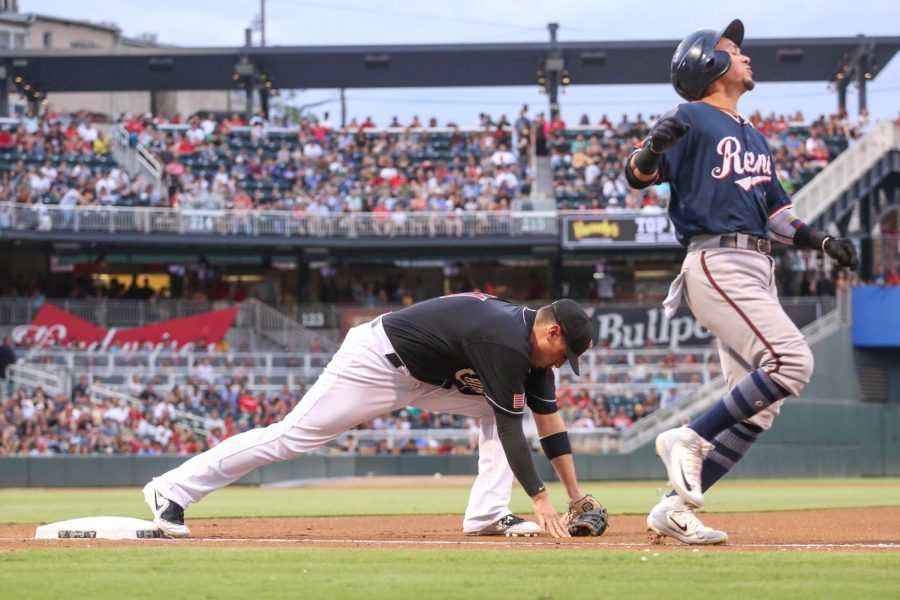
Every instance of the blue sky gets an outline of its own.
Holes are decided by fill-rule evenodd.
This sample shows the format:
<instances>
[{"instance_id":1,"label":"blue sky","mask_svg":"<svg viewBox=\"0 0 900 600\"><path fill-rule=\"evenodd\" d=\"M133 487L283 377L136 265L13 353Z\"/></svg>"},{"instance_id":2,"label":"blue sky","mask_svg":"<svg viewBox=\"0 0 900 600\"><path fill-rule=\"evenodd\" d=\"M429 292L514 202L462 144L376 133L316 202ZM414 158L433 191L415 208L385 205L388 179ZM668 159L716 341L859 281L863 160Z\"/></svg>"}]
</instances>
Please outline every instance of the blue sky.
<instances>
[{"instance_id":1,"label":"blue sky","mask_svg":"<svg viewBox=\"0 0 900 600\"><path fill-rule=\"evenodd\" d=\"M462 0L416 5L408 0L266 0L266 45L321 45L546 41L546 23L560 23L559 40L676 39L697 28L724 26L731 18L741 18L747 27L747 38L900 35L900 3L881 0L794 0L787 2L726 3L719 1L681 2L642 0L639 15L631 2L603 0ZM260 12L260 0L155 0L151 3L116 0L20 0L20 11L117 24L130 37L146 32L157 34L159 41L185 46L234 46L243 44L243 32ZM442 88L347 91L349 116L372 116L382 125L394 114L407 122L415 113L423 119L435 116L441 121L454 120L462 125L474 124L480 111L513 117L523 102L535 111L545 109L547 101L534 87L491 87L474 89ZM614 118L624 113L652 113L667 109L679 101L670 86L572 86L561 99L564 118L573 123L584 112L595 122L603 112ZM798 84L762 83L741 101L741 111L789 112L801 109L808 118L835 111L836 97L822 82ZM896 118L900 109L900 58L894 58L869 87L869 110L876 118ZM330 110L334 119L339 110L337 90L310 90L297 93L296 104L325 103L315 110ZM850 91L847 107L855 112L857 97Z\"/></svg>"}]
</instances>

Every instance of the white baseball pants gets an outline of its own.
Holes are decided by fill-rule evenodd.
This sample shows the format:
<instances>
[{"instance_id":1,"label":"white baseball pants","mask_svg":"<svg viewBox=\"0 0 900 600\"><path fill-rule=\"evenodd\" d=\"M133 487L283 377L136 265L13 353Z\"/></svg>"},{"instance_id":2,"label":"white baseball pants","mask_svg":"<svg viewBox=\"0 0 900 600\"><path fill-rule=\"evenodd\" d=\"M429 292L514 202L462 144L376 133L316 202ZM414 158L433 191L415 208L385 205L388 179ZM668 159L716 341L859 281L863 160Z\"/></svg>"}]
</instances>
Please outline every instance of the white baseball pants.
<instances>
[{"instance_id":1,"label":"white baseball pants","mask_svg":"<svg viewBox=\"0 0 900 600\"><path fill-rule=\"evenodd\" d=\"M236 481L257 467L294 458L318 448L355 426L405 406L415 406L431 411L464 415L480 419L478 474L472 489L463 524L464 531L478 531L509 513L513 477L498 436L492 409L483 397L462 394L454 388L449 390L419 382L411 376L405 367L394 367L385 355L395 352L379 319L350 329L341 346L318 379L294 409L280 422L234 436L157 478L158 489L162 495L184 507L199 501L209 493Z\"/></svg>"}]
</instances>

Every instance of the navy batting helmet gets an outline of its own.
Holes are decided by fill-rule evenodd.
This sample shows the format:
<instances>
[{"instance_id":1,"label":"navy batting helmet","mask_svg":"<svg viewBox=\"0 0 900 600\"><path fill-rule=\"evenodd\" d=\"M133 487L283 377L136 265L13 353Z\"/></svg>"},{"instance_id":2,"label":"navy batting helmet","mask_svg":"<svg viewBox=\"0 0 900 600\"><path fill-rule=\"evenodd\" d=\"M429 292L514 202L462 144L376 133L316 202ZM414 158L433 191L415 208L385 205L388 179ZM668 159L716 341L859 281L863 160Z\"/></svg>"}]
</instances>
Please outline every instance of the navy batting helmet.
<instances>
[{"instance_id":1,"label":"navy batting helmet","mask_svg":"<svg viewBox=\"0 0 900 600\"><path fill-rule=\"evenodd\" d=\"M677 93L688 101L695 101L701 98L706 87L727 72L731 63L730 53L714 49L719 40L724 37L741 46L744 36L744 24L737 18L722 30L704 29L693 32L684 38L676 50L671 63L671 81Z\"/></svg>"}]
</instances>

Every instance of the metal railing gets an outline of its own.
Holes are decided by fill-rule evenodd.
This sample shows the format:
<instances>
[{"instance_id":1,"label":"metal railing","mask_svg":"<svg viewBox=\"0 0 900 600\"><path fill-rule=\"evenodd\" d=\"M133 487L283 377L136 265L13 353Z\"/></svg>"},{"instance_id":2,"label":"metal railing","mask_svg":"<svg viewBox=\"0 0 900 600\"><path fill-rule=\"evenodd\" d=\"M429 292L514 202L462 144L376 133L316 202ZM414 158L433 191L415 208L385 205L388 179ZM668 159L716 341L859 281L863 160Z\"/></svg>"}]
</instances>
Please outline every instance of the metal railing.
<instances>
[{"instance_id":1,"label":"metal railing","mask_svg":"<svg viewBox=\"0 0 900 600\"><path fill-rule=\"evenodd\" d=\"M900 235L895 233L891 234L884 234L881 236L873 239L873 263L874 273L882 275L887 275L892 269L896 270L900 270Z\"/></svg>"},{"instance_id":2,"label":"metal railing","mask_svg":"<svg viewBox=\"0 0 900 600\"><path fill-rule=\"evenodd\" d=\"M441 428L437 429L390 429L386 430L360 429L347 431L339 436L320 452L327 453L350 448L361 454L373 454L379 443L383 441L387 443L387 448L395 453L411 439L416 441L421 453L434 453L438 447L448 441L456 448L465 447L473 450L477 445L478 431L458 428L454 429ZM611 428L583 429L575 428L567 430L574 453L608 453L617 451L621 435L619 431ZM526 429L526 437L533 447L540 445L536 430Z\"/></svg>"},{"instance_id":3,"label":"metal railing","mask_svg":"<svg viewBox=\"0 0 900 600\"><path fill-rule=\"evenodd\" d=\"M793 197L795 212L805 220L810 222L819 216L855 181L877 162L888 150L900 148L900 126L890 121L883 121L876 124L872 131L857 141L849 148L830 163Z\"/></svg>"},{"instance_id":4,"label":"metal railing","mask_svg":"<svg viewBox=\"0 0 900 600\"><path fill-rule=\"evenodd\" d=\"M449 134L458 133L462 135L483 133L487 131L496 131L497 127L450 127L446 126L430 127L378 127L362 129L366 135L373 137L385 133L389 135L396 135L409 134L413 135L432 134ZM276 137L279 141L287 139L286 136L295 138L299 132L299 126L286 127L268 126L264 128L265 137ZM158 126L160 132L174 132L185 133L190 129L190 125L185 123L177 124L166 123ZM231 126L232 134L239 137L252 135L252 126ZM356 133L360 128L340 127L334 127L331 131L335 133ZM514 129L510 126L502 126L503 132L512 133Z\"/></svg>"},{"instance_id":5,"label":"metal railing","mask_svg":"<svg viewBox=\"0 0 900 600\"><path fill-rule=\"evenodd\" d=\"M38 368L32 365L15 364L7 366L7 379L16 387L22 387L32 390L40 388L49 396L55 398L61 395L69 396L71 388L69 374Z\"/></svg>"},{"instance_id":6,"label":"metal railing","mask_svg":"<svg viewBox=\"0 0 900 600\"><path fill-rule=\"evenodd\" d=\"M132 178L137 173L141 172L145 173L156 188L161 187L162 181L163 167L159 160L142 145L132 145L130 135L122 125L111 127L110 135L112 142L112 153L117 163L123 166Z\"/></svg>"},{"instance_id":7,"label":"metal railing","mask_svg":"<svg viewBox=\"0 0 900 600\"><path fill-rule=\"evenodd\" d=\"M129 406L143 412L145 409L143 402L139 399L130 395L123 393L98 385L91 385L88 389L88 393L91 403L96 404L117 404L122 401ZM185 425L196 433L207 435L210 433L205 427L206 418L179 409L173 408L172 410L175 416L174 422Z\"/></svg>"},{"instance_id":8,"label":"metal railing","mask_svg":"<svg viewBox=\"0 0 900 600\"><path fill-rule=\"evenodd\" d=\"M558 230L557 211L397 212L386 214L360 213L316 215L286 211L232 210L208 210L105 206L61 207L57 205L31 205L7 202L0 204L0 238L4 229L39 231L43 233L60 232L126 234L172 234L200 236L343 238L407 238L411 237L452 238L495 236L556 236ZM47 224L41 219L44 215L50 219Z\"/></svg>"},{"instance_id":9,"label":"metal railing","mask_svg":"<svg viewBox=\"0 0 900 600\"><path fill-rule=\"evenodd\" d=\"M80 351L57 348L33 349L22 359L28 367L66 372L69 380L83 376L90 380L97 378L106 386L116 390L125 389L132 385L135 374L142 385L150 384L156 391L164 392L192 381L202 382L205 376L213 384L220 385L228 383L233 377L246 378L249 388L255 392L281 392L286 387L291 390L303 389L319 375L331 358L331 353L237 352L179 352L164 350L124 352L106 351ZM204 372L197 367L207 360L210 366Z\"/></svg>"},{"instance_id":10,"label":"metal railing","mask_svg":"<svg viewBox=\"0 0 900 600\"><path fill-rule=\"evenodd\" d=\"M255 299L249 299L242 303L240 309L241 317L240 321L243 326L251 328L258 333L287 350L306 351L316 343L324 352L335 351L338 345L328 338L309 329L277 310Z\"/></svg>"}]
</instances>

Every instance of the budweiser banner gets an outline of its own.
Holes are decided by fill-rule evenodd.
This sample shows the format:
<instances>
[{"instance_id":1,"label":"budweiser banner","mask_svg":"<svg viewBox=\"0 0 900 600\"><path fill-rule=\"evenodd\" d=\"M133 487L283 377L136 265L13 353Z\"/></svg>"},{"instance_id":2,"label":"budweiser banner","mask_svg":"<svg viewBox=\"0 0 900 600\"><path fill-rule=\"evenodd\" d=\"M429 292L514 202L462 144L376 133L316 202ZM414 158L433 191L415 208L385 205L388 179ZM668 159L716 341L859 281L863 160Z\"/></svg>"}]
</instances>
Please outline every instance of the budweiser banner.
<instances>
[{"instance_id":1,"label":"budweiser banner","mask_svg":"<svg viewBox=\"0 0 900 600\"><path fill-rule=\"evenodd\" d=\"M568 215L563 217L563 247L570 249L611 246L620 247L678 247L674 228L666 214L649 215L617 214L605 214L603 215Z\"/></svg>"},{"instance_id":2,"label":"budweiser banner","mask_svg":"<svg viewBox=\"0 0 900 600\"><path fill-rule=\"evenodd\" d=\"M707 346L713 339L712 334L702 326L687 307L682 306L671 320L665 317L664 309L661 305L640 307L596 307L589 312L598 325L598 339L599 343L608 342L610 349L637 349L652 345L664 348ZM817 309L815 303L784 306L785 311L798 327L803 327L817 318Z\"/></svg>"},{"instance_id":3,"label":"budweiser banner","mask_svg":"<svg viewBox=\"0 0 900 600\"><path fill-rule=\"evenodd\" d=\"M238 306L144 326L126 329L112 328L108 330L96 326L50 304L43 304L34 317L32 324L17 327L11 332L15 343L26 342L41 347L73 344L92 350L106 350L113 346L127 350L142 348L174 347L178 349L191 349L203 344L212 344L220 342L232 325L239 309Z\"/></svg>"}]
</instances>

